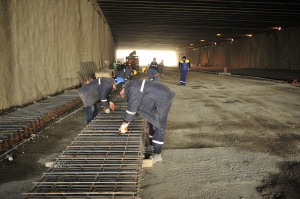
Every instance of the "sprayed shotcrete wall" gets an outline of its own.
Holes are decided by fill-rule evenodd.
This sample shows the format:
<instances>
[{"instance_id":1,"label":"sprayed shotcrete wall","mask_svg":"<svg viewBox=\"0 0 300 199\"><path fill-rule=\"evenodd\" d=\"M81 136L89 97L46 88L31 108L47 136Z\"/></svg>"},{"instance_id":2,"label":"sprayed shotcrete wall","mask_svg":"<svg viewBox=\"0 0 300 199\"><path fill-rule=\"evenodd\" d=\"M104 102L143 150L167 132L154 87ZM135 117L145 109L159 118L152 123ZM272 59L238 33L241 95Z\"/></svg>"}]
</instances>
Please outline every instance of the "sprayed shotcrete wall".
<instances>
[{"instance_id":1,"label":"sprayed shotcrete wall","mask_svg":"<svg viewBox=\"0 0 300 199\"><path fill-rule=\"evenodd\" d=\"M178 53L178 60L184 55L186 55L193 65L200 65L204 66L206 65L218 67L247 68L260 68L277 69L300 70L300 26L297 27L289 28L253 36L245 38L240 38L233 41L223 42L216 45L210 45L197 48Z\"/></svg>"},{"instance_id":2,"label":"sprayed shotcrete wall","mask_svg":"<svg viewBox=\"0 0 300 199\"><path fill-rule=\"evenodd\" d=\"M75 86L78 86L80 82L77 77L77 71L80 71L80 62L94 62L97 70L101 69L105 60L109 60L111 64L115 59L115 46L109 26L100 8L95 0L63 0L55 1L33 0L0 0L0 39L1 43L0 48L0 111L15 106L20 106L56 93Z\"/></svg>"}]
</instances>

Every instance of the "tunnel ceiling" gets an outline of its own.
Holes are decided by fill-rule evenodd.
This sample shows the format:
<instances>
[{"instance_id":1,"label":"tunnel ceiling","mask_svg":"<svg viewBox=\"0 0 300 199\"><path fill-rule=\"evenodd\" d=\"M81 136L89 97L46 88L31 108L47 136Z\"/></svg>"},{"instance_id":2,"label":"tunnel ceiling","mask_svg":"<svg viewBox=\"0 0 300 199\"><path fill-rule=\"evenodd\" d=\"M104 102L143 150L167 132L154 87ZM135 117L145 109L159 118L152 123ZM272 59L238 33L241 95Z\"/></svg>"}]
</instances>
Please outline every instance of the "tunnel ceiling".
<instances>
[{"instance_id":1,"label":"tunnel ceiling","mask_svg":"<svg viewBox=\"0 0 300 199\"><path fill-rule=\"evenodd\" d=\"M223 42L231 42L244 37L254 36L263 33L271 33L277 31L280 26L282 31L283 29L299 25L300 21L299 13L300 9L300 1L283 1L279 2L263 1L258 1L205 0L190 0L172 1L162 0L158 1L140 0L97 0L110 27L117 49L140 49L173 50L180 51L208 45L214 45Z\"/></svg>"}]
</instances>

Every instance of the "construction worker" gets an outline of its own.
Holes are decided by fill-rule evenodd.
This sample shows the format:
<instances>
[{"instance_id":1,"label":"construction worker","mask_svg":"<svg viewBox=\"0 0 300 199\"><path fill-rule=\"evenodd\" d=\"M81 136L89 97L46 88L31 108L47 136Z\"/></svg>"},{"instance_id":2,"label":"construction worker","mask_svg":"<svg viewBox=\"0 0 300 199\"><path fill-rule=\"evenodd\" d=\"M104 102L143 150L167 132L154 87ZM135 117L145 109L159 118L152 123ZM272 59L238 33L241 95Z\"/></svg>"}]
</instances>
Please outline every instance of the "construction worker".
<instances>
[{"instance_id":1,"label":"construction worker","mask_svg":"<svg viewBox=\"0 0 300 199\"><path fill-rule=\"evenodd\" d=\"M150 64L148 71L148 75L150 80L153 81L154 81L158 82L159 80L160 75L159 72L159 66L157 62L156 63L156 58L153 58L153 60Z\"/></svg>"},{"instance_id":2,"label":"construction worker","mask_svg":"<svg viewBox=\"0 0 300 199\"><path fill-rule=\"evenodd\" d=\"M134 60L133 60L130 65L131 65L132 70L136 70L136 65Z\"/></svg>"},{"instance_id":3,"label":"construction worker","mask_svg":"<svg viewBox=\"0 0 300 199\"><path fill-rule=\"evenodd\" d=\"M164 74L163 76L164 66L163 60L161 60L161 62L159 64L159 71L160 77L162 77L163 79Z\"/></svg>"},{"instance_id":4,"label":"construction worker","mask_svg":"<svg viewBox=\"0 0 300 199\"><path fill-rule=\"evenodd\" d=\"M132 70L130 67L125 67L127 68L121 69L121 70L117 72L116 77L116 78L118 77L122 77L126 82L130 80L130 75L133 75Z\"/></svg>"},{"instance_id":5,"label":"construction worker","mask_svg":"<svg viewBox=\"0 0 300 199\"><path fill-rule=\"evenodd\" d=\"M123 119L123 123L119 129L119 133L122 134L127 132L128 126L130 123L132 121L139 115L146 119L148 121L149 129L149 142L153 149L152 155L149 157L153 159L153 163L160 161L162 161L161 151L164 144L164 139L167 119L170 108L172 104L172 100L176 93L170 89L166 86L157 82L145 80L135 79L126 84L121 83L117 85L117 92L121 91L120 92L121 98L127 98L128 103L126 113Z\"/></svg>"},{"instance_id":6,"label":"construction worker","mask_svg":"<svg viewBox=\"0 0 300 199\"><path fill-rule=\"evenodd\" d=\"M116 84L121 82L115 82L114 78L101 77L103 78L98 78L94 80L92 80L85 84L80 88L78 89L79 95L81 98L83 102L86 109L86 120L88 125L98 114L98 105L99 99L101 102L105 113L109 114L111 110L114 111L114 103L110 100L109 96L112 90L116 90Z\"/></svg>"},{"instance_id":7,"label":"construction worker","mask_svg":"<svg viewBox=\"0 0 300 199\"><path fill-rule=\"evenodd\" d=\"M186 56L183 56L179 63L179 67L181 72L180 82L180 86L181 85L185 86L186 84L186 79L188 71L190 68L190 63L188 59L186 59Z\"/></svg>"}]
</instances>

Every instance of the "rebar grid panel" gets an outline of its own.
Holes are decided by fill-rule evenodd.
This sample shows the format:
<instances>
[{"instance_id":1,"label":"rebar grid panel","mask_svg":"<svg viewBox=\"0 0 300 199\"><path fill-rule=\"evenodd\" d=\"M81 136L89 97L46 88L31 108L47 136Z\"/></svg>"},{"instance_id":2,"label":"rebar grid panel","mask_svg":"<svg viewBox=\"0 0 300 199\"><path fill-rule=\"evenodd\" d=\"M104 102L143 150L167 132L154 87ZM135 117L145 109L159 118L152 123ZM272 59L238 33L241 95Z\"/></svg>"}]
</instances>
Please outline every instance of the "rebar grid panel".
<instances>
[{"instance_id":1,"label":"rebar grid panel","mask_svg":"<svg viewBox=\"0 0 300 199\"><path fill-rule=\"evenodd\" d=\"M52 166L44 173L38 182L33 182L34 185L28 193L24 193L25 198L90 198L139 198L138 194L140 177L139 174L142 164L145 138L144 139L145 120L139 117L130 124L126 134L119 134L118 130L122 123L126 108L126 104L116 104L116 111L109 114L101 113L88 125L77 136L56 159Z\"/></svg>"},{"instance_id":2,"label":"rebar grid panel","mask_svg":"<svg viewBox=\"0 0 300 199\"><path fill-rule=\"evenodd\" d=\"M77 90L72 90L56 96L48 98L44 100L40 101L36 104L32 104L23 108L18 109L15 111L7 114L0 117L0 153L4 152L14 145L26 138L30 137L32 133L60 114L67 111L81 103L81 100L78 94Z\"/></svg>"}]
</instances>

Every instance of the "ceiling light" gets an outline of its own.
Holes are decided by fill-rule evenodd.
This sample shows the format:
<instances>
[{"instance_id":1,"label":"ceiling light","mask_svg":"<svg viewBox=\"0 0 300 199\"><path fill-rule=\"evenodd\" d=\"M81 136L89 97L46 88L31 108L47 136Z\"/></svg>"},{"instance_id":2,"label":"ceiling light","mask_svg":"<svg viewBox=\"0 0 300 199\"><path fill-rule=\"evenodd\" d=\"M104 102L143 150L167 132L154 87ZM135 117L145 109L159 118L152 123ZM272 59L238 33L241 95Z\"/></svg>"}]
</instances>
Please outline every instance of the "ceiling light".
<instances>
[{"instance_id":1,"label":"ceiling light","mask_svg":"<svg viewBox=\"0 0 300 199\"><path fill-rule=\"evenodd\" d=\"M281 27L278 27L278 30L281 30Z\"/></svg>"},{"instance_id":2,"label":"ceiling light","mask_svg":"<svg viewBox=\"0 0 300 199\"><path fill-rule=\"evenodd\" d=\"M218 43L215 42L214 44L216 45Z\"/></svg>"},{"instance_id":3,"label":"ceiling light","mask_svg":"<svg viewBox=\"0 0 300 199\"><path fill-rule=\"evenodd\" d=\"M194 44L189 44L192 46Z\"/></svg>"},{"instance_id":4,"label":"ceiling light","mask_svg":"<svg viewBox=\"0 0 300 199\"><path fill-rule=\"evenodd\" d=\"M217 36L221 36L221 34L217 34Z\"/></svg>"},{"instance_id":5,"label":"ceiling light","mask_svg":"<svg viewBox=\"0 0 300 199\"><path fill-rule=\"evenodd\" d=\"M234 41L234 39L231 39L231 41Z\"/></svg>"},{"instance_id":6,"label":"ceiling light","mask_svg":"<svg viewBox=\"0 0 300 199\"><path fill-rule=\"evenodd\" d=\"M199 40L202 42L206 41L202 39L203 40Z\"/></svg>"}]
</instances>

